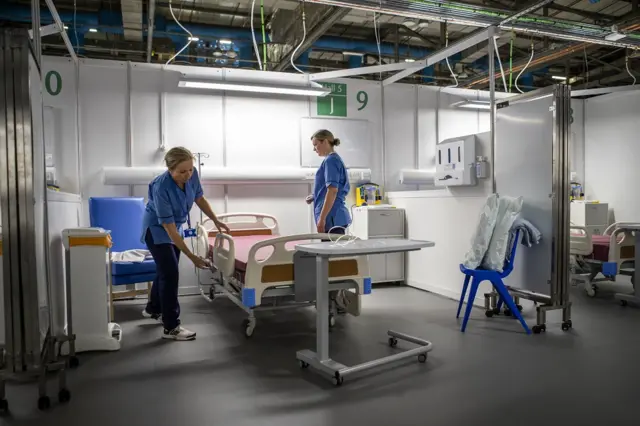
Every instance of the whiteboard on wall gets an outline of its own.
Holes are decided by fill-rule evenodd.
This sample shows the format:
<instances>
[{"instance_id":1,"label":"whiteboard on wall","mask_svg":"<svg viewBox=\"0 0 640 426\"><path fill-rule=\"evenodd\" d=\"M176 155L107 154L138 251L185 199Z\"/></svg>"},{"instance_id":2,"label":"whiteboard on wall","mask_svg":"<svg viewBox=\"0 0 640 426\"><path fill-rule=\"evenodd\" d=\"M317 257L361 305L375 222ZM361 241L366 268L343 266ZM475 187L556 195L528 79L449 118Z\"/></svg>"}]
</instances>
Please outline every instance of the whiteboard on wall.
<instances>
[{"instance_id":1,"label":"whiteboard on wall","mask_svg":"<svg viewBox=\"0 0 640 426\"><path fill-rule=\"evenodd\" d=\"M340 139L340 146L335 149L342 158L347 167L370 168L371 166L372 135L371 130L371 123L367 120L343 119L313 118L302 118L300 127L301 131L300 139L301 149L301 166L306 167L317 167L322 163L322 158L317 155L314 150L310 138L316 131L324 129L331 131L335 137Z\"/></svg>"}]
</instances>

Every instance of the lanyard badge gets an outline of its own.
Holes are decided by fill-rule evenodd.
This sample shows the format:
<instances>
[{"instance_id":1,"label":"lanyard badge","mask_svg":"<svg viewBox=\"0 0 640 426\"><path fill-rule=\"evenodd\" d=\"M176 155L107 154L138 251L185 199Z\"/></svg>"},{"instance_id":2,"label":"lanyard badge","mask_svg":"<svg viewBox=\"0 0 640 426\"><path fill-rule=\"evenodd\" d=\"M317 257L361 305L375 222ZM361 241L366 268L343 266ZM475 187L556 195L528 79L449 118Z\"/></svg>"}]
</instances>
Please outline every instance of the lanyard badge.
<instances>
[{"instance_id":1,"label":"lanyard badge","mask_svg":"<svg viewBox=\"0 0 640 426\"><path fill-rule=\"evenodd\" d=\"M186 238L193 238L197 236L197 234L196 229L192 228L191 226L190 219L189 210L187 207L186 212L186 220L188 228L184 230L183 231L183 237Z\"/></svg>"}]
</instances>

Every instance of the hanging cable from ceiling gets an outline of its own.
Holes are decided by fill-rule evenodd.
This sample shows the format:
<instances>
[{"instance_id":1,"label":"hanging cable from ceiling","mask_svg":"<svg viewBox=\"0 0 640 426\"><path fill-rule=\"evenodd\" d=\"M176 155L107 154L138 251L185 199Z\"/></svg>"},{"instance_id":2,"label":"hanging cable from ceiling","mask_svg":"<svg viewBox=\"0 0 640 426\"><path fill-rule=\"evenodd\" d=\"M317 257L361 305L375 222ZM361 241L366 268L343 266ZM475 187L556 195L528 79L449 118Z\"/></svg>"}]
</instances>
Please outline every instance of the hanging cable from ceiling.
<instances>
[{"instance_id":1,"label":"hanging cable from ceiling","mask_svg":"<svg viewBox=\"0 0 640 426\"><path fill-rule=\"evenodd\" d=\"M585 47L583 49L585 64L585 68L586 84L586 88L588 88L589 82L589 70L588 59L586 51L586 44Z\"/></svg>"},{"instance_id":2,"label":"hanging cable from ceiling","mask_svg":"<svg viewBox=\"0 0 640 426\"><path fill-rule=\"evenodd\" d=\"M267 70L267 44L265 27L264 4L264 0L261 0L260 4L261 14L261 22L263 50L263 66L262 70Z\"/></svg>"},{"instance_id":3,"label":"hanging cable from ceiling","mask_svg":"<svg viewBox=\"0 0 640 426\"><path fill-rule=\"evenodd\" d=\"M446 86L450 88L454 88L458 87L459 83L457 77L453 71L453 70L450 64L448 57L446 57L445 60L448 68L456 84L448 86ZM449 37L449 33L447 29L445 37L445 47L448 47Z\"/></svg>"},{"instance_id":4,"label":"hanging cable from ceiling","mask_svg":"<svg viewBox=\"0 0 640 426\"><path fill-rule=\"evenodd\" d=\"M530 64L534 56L534 44L532 39L531 44L531 54L529 60L525 66L520 72L517 76L515 80L515 87L520 93L524 93L518 86L518 80L520 77L528 67Z\"/></svg>"},{"instance_id":5,"label":"hanging cable from ceiling","mask_svg":"<svg viewBox=\"0 0 640 426\"><path fill-rule=\"evenodd\" d=\"M303 71L295 65L294 60L298 51L306 40L306 20L305 5L305 1L303 0L302 3L302 17L303 35L302 39L295 49L294 50L290 60L292 67L299 72L303 74L305 74L305 72Z\"/></svg>"},{"instance_id":6,"label":"hanging cable from ceiling","mask_svg":"<svg viewBox=\"0 0 640 426\"><path fill-rule=\"evenodd\" d=\"M513 49L515 38L515 32L512 31L511 35L510 46L509 67L509 86L508 91L510 94L512 90L513 76Z\"/></svg>"},{"instance_id":7,"label":"hanging cable from ceiling","mask_svg":"<svg viewBox=\"0 0 640 426\"><path fill-rule=\"evenodd\" d=\"M495 50L496 57L498 61L499 66L501 73L501 75L505 92L509 91L508 90L505 74L502 63L499 51L497 44L496 37L493 37L493 43Z\"/></svg>"},{"instance_id":8,"label":"hanging cable from ceiling","mask_svg":"<svg viewBox=\"0 0 640 426\"><path fill-rule=\"evenodd\" d=\"M627 72L633 80L632 86L633 85L634 87L637 81L636 77L632 74L632 73L629 66L629 55L627 52L625 59L625 65Z\"/></svg>"},{"instance_id":9,"label":"hanging cable from ceiling","mask_svg":"<svg viewBox=\"0 0 640 426\"><path fill-rule=\"evenodd\" d=\"M193 40L193 36L191 32L186 29L179 21L176 17L172 5L172 0L169 0L169 6L170 12L172 17L176 23L182 30L188 34L188 42L176 53L167 61L165 65L168 65L178 56L185 50L187 49Z\"/></svg>"},{"instance_id":10,"label":"hanging cable from ceiling","mask_svg":"<svg viewBox=\"0 0 640 426\"><path fill-rule=\"evenodd\" d=\"M378 55L378 65L382 65L381 46L381 40L378 25L378 21L379 13L378 13L374 11L373 19L374 27L374 32L376 40ZM382 8L382 0L380 0L379 4L380 8L381 10ZM382 80L382 72L380 72L379 75L379 79Z\"/></svg>"},{"instance_id":11,"label":"hanging cable from ceiling","mask_svg":"<svg viewBox=\"0 0 640 426\"><path fill-rule=\"evenodd\" d=\"M252 37L253 45L258 64L260 70L263 70L263 67L260 55L260 52L257 43L254 28L254 21L253 23L254 12L256 0L252 0L251 10L249 18L250 22L250 26Z\"/></svg>"}]
</instances>

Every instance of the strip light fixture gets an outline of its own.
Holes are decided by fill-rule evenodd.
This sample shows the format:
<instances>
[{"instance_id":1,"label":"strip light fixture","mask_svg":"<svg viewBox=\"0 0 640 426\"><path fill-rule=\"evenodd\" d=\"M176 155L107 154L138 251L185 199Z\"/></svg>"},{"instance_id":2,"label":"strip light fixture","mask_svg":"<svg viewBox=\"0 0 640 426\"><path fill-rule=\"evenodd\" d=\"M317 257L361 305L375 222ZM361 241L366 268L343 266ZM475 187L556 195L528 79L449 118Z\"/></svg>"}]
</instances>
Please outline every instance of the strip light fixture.
<instances>
[{"instance_id":1,"label":"strip light fixture","mask_svg":"<svg viewBox=\"0 0 640 426\"><path fill-rule=\"evenodd\" d=\"M330 89L322 87L304 86L289 86L277 85L259 84L236 82L197 80L180 80L178 86L184 88L224 91L251 92L255 93L276 94L304 96L311 96L322 97L330 94Z\"/></svg>"},{"instance_id":2,"label":"strip light fixture","mask_svg":"<svg viewBox=\"0 0 640 426\"><path fill-rule=\"evenodd\" d=\"M469 109L474 109L489 110L491 107L491 103L487 101L468 100L457 102L451 105L453 107Z\"/></svg>"},{"instance_id":3,"label":"strip light fixture","mask_svg":"<svg viewBox=\"0 0 640 426\"><path fill-rule=\"evenodd\" d=\"M555 80L564 81L568 80L567 79L567 77L563 76L556 75L552 75L551 78Z\"/></svg>"}]
</instances>

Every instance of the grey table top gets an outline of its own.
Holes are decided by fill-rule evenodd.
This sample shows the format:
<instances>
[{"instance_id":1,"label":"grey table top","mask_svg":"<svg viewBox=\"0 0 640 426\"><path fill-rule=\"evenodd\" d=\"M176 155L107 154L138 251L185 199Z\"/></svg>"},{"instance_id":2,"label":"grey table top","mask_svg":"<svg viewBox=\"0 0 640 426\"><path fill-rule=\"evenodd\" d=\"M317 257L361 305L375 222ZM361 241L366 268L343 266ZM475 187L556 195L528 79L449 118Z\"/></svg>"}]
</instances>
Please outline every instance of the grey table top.
<instances>
[{"instance_id":1,"label":"grey table top","mask_svg":"<svg viewBox=\"0 0 640 426\"><path fill-rule=\"evenodd\" d=\"M296 250L305 253L329 257L342 256L351 256L377 254L400 252L413 251L435 246L435 243L430 241L415 240L396 238L388 238L383 239L356 240L347 244L344 242L325 242L296 245Z\"/></svg>"}]
</instances>

